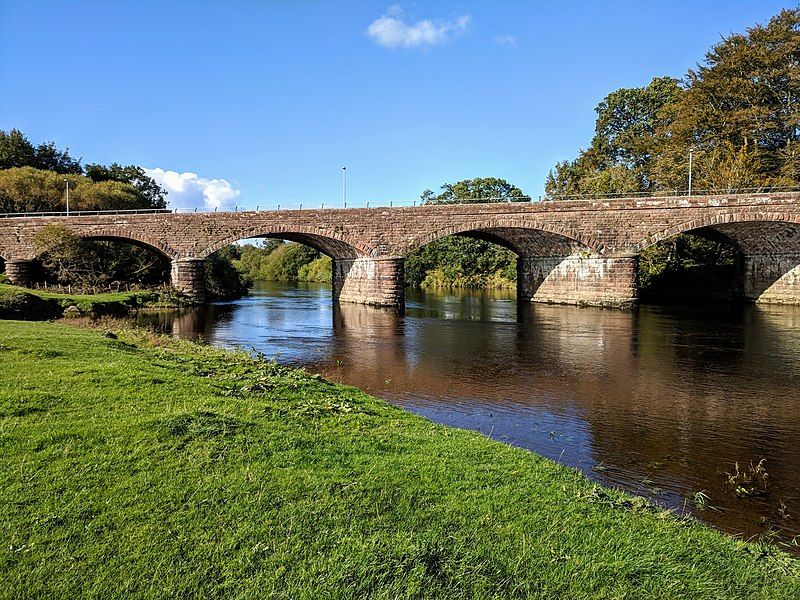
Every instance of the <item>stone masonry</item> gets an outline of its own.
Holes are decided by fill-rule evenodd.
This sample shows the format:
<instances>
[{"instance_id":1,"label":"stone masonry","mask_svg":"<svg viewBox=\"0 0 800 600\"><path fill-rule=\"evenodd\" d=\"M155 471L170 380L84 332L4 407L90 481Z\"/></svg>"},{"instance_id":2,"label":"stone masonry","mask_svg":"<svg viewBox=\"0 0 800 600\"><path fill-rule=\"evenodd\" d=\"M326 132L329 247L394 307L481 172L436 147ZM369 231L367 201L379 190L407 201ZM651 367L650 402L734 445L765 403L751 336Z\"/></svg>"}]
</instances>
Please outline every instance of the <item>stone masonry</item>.
<instances>
[{"instance_id":1,"label":"stone masonry","mask_svg":"<svg viewBox=\"0 0 800 600\"><path fill-rule=\"evenodd\" d=\"M744 256L743 288L749 301L800 303L800 192L759 194L564 201L528 203L462 204L393 208L340 209L213 213L77 214L68 216L26 216L0 218L0 252L11 280L24 285L30 280L30 261L43 251L35 242L40 229L58 222L84 238L127 240L155 250L173 260L173 285L198 300L204 299L203 260L215 251L238 240L263 237L286 239L310 245L334 259L333 294L339 301L401 307L404 300L403 257L420 246L449 235L463 235L499 243L519 255L519 297L527 301L602 306L629 306L637 302L636 260L643 249L679 233L722 236L737 244Z\"/></svg>"}]
</instances>

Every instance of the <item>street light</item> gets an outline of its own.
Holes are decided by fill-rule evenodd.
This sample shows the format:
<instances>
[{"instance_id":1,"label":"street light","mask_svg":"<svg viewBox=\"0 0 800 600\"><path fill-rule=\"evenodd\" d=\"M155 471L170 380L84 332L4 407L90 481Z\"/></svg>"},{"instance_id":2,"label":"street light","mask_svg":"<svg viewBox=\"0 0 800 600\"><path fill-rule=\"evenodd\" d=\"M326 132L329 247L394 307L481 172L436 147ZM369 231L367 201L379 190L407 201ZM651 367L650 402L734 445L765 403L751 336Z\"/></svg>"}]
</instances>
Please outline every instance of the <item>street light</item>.
<instances>
[{"instance_id":1,"label":"street light","mask_svg":"<svg viewBox=\"0 0 800 600\"><path fill-rule=\"evenodd\" d=\"M343 178L343 207L346 208L347 193L346 182L346 166L342 166Z\"/></svg>"},{"instance_id":2,"label":"street light","mask_svg":"<svg viewBox=\"0 0 800 600\"><path fill-rule=\"evenodd\" d=\"M64 180L66 188L66 215L69 216L69 184L68 179L64 176Z\"/></svg>"},{"instance_id":3,"label":"street light","mask_svg":"<svg viewBox=\"0 0 800 600\"><path fill-rule=\"evenodd\" d=\"M692 196L692 176L693 160L693 156L694 148L693 147L689 149L689 164L688 187L688 196Z\"/></svg>"}]
</instances>

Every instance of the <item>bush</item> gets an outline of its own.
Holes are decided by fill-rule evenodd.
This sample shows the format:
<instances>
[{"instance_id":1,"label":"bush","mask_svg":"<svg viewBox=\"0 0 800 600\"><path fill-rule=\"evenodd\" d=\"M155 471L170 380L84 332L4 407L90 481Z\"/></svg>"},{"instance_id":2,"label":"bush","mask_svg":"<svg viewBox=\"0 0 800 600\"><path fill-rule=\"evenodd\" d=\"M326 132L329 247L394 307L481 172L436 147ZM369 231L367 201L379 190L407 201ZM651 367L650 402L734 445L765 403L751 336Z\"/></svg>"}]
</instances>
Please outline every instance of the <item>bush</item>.
<instances>
[{"instance_id":1,"label":"bush","mask_svg":"<svg viewBox=\"0 0 800 600\"><path fill-rule=\"evenodd\" d=\"M332 260L326 256L322 256L305 265L301 266L298 272L298 281L310 282L329 283L332 281Z\"/></svg>"}]
</instances>

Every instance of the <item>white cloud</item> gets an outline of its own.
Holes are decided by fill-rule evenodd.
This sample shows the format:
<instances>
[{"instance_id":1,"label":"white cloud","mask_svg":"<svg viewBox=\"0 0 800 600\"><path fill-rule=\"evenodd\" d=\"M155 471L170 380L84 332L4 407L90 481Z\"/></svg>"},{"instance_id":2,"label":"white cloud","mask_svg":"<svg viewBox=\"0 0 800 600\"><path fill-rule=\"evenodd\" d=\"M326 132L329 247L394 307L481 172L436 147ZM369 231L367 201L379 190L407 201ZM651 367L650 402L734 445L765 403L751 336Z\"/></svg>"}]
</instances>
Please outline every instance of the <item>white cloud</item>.
<instances>
[{"instance_id":1,"label":"white cloud","mask_svg":"<svg viewBox=\"0 0 800 600\"><path fill-rule=\"evenodd\" d=\"M424 19L412 24L406 22L401 7L396 4L387 9L386 13L371 23L367 29L367 34L376 44L388 48L412 48L438 45L467 31L471 22L471 17L467 15L462 15L451 21Z\"/></svg>"},{"instance_id":2,"label":"white cloud","mask_svg":"<svg viewBox=\"0 0 800 600\"><path fill-rule=\"evenodd\" d=\"M151 169L145 168L145 173L168 191L167 200L169 207L182 209L193 208L232 208L241 194L240 190L235 188L226 179L210 179L199 177L196 173L188 172L180 173L159 168Z\"/></svg>"},{"instance_id":3,"label":"white cloud","mask_svg":"<svg viewBox=\"0 0 800 600\"><path fill-rule=\"evenodd\" d=\"M493 37L493 44L497 45L509 47L518 47L518 41L516 37L512 35L498 35Z\"/></svg>"}]
</instances>

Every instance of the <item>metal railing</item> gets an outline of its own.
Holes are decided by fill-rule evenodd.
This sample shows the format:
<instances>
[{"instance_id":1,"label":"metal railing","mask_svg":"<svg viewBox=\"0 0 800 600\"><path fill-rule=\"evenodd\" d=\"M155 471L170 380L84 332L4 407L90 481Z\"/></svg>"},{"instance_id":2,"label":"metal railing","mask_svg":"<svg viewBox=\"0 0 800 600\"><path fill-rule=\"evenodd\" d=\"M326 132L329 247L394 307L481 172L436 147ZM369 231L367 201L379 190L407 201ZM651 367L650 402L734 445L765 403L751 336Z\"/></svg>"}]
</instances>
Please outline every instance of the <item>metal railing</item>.
<instances>
[{"instance_id":1,"label":"metal railing","mask_svg":"<svg viewBox=\"0 0 800 600\"><path fill-rule=\"evenodd\" d=\"M369 201L351 202L279 204L251 207L240 206L150 209L89 210L34 212L0 213L0 218L41 217L68 217L112 215L209 213L250 212L264 212L297 210L301 211L316 210L336 210L362 208L396 208L426 206L445 206L460 203L468 203L463 201L442 201L433 203L415 199L411 200ZM656 199L678 197L728 196L795 192L800 192L800 186L775 186L729 189L714 189L692 190L691 196L687 190L660 190L644 192L628 192L590 195L586 194L542 196L486 197L473 198L468 200L475 203L487 203L514 202L527 203L561 201L587 201L625 199Z\"/></svg>"},{"instance_id":2,"label":"metal railing","mask_svg":"<svg viewBox=\"0 0 800 600\"><path fill-rule=\"evenodd\" d=\"M692 189L690 194L688 189L655 190L640 192L629 192L594 194L558 194L541 198L547 201L596 200L609 199L646 198L656 198L710 196L741 195L762 194L788 192L800 192L800 186L763 186L759 187L739 188L720 188Z\"/></svg>"},{"instance_id":3,"label":"metal railing","mask_svg":"<svg viewBox=\"0 0 800 600\"><path fill-rule=\"evenodd\" d=\"M173 209L113 209L109 210L97 210L69 211L22 212L12 213L0 213L0 218L25 217L48 217L97 215L114 214L171 214L175 212Z\"/></svg>"}]
</instances>

